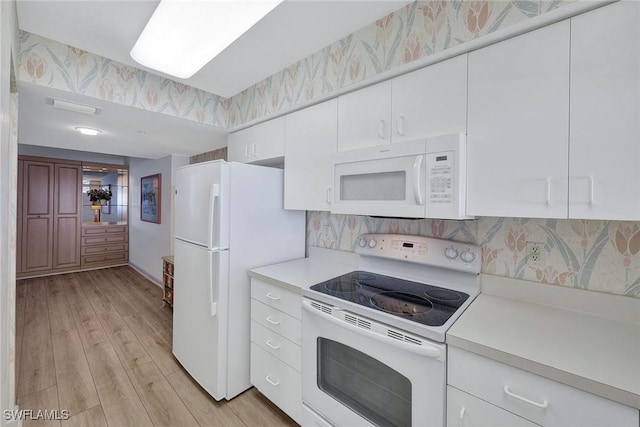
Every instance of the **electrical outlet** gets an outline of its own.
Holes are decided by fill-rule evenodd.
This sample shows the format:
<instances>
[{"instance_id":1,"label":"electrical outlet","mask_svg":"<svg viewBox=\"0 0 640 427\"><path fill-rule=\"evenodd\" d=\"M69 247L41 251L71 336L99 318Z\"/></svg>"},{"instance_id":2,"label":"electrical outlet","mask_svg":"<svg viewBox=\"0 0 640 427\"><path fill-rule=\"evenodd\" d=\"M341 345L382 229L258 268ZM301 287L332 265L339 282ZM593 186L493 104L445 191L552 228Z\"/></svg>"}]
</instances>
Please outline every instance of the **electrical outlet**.
<instances>
[{"instance_id":1,"label":"electrical outlet","mask_svg":"<svg viewBox=\"0 0 640 427\"><path fill-rule=\"evenodd\" d=\"M542 248L544 244L539 242L526 242L527 258L527 265L542 266L543 264L543 253Z\"/></svg>"}]
</instances>

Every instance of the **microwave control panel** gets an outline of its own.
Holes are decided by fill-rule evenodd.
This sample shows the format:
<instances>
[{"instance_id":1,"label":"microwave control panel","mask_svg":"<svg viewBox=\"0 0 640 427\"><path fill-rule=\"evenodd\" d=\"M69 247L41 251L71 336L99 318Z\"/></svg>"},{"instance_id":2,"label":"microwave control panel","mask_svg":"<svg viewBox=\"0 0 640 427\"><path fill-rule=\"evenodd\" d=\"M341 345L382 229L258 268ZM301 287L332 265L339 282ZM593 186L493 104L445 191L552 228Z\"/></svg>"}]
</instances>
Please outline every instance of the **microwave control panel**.
<instances>
[{"instance_id":1,"label":"microwave control panel","mask_svg":"<svg viewBox=\"0 0 640 427\"><path fill-rule=\"evenodd\" d=\"M455 164L454 151L445 151L447 152L427 153L427 170L429 175L427 184L428 188L428 199L431 204L450 204L454 203L454 188Z\"/></svg>"}]
</instances>

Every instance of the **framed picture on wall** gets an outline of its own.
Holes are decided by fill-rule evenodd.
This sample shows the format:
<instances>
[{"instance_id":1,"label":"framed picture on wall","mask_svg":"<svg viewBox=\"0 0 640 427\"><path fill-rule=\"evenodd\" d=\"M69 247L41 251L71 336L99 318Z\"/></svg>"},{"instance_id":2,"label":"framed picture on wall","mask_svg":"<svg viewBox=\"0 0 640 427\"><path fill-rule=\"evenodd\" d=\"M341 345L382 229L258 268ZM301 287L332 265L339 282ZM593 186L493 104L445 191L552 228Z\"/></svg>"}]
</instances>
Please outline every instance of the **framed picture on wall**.
<instances>
[{"instance_id":1,"label":"framed picture on wall","mask_svg":"<svg viewBox=\"0 0 640 427\"><path fill-rule=\"evenodd\" d=\"M141 178L141 220L161 224L161 174L156 174Z\"/></svg>"}]
</instances>

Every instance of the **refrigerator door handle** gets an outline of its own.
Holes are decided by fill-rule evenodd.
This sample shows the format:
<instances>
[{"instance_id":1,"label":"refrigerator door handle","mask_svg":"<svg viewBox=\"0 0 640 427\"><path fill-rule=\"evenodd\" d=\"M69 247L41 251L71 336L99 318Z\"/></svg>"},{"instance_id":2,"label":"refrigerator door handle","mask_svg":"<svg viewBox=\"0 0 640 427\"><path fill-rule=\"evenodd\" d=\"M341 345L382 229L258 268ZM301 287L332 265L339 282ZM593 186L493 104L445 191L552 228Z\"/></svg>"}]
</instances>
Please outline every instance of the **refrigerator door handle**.
<instances>
[{"instance_id":1,"label":"refrigerator door handle","mask_svg":"<svg viewBox=\"0 0 640 427\"><path fill-rule=\"evenodd\" d=\"M225 253L229 250L225 249L214 248L210 253L211 260L209 264L210 265L209 272L209 291L210 313L210 317L215 317L218 313L215 288L218 288L220 293L221 280L223 279L222 274L224 274L223 270L222 262L220 258L221 253ZM222 295L218 295L219 299Z\"/></svg>"},{"instance_id":2,"label":"refrigerator door handle","mask_svg":"<svg viewBox=\"0 0 640 427\"><path fill-rule=\"evenodd\" d=\"M218 183L211 185L210 195L209 218L209 247L213 246L214 219L216 203L215 199L219 197L220 193L220 188Z\"/></svg>"}]
</instances>

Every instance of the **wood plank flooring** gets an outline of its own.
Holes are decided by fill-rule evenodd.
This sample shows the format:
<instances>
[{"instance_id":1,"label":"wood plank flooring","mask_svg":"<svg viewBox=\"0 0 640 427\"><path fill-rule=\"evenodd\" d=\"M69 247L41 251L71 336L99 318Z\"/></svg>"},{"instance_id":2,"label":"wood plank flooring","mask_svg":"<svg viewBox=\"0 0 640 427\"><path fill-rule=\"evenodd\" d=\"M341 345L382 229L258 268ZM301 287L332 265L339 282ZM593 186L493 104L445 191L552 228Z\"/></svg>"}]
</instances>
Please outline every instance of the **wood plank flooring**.
<instances>
[{"instance_id":1,"label":"wood plank flooring","mask_svg":"<svg viewBox=\"0 0 640 427\"><path fill-rule=\"evenodd\" d=\"M272 426L294 426L298 425L253 388L230 401L217 402L197 385L175 359L171 351L172 329L172 311L161 304L162 290L129 267L117 267L108 269L21 280L17 282L16 314L16 384L19 408L36 414L38 410L68 410L69 420L45 420L25 419L22 426L75 426L92 427L115 426L213 426L217 427Z\"/></svg>"}]
</instances>

